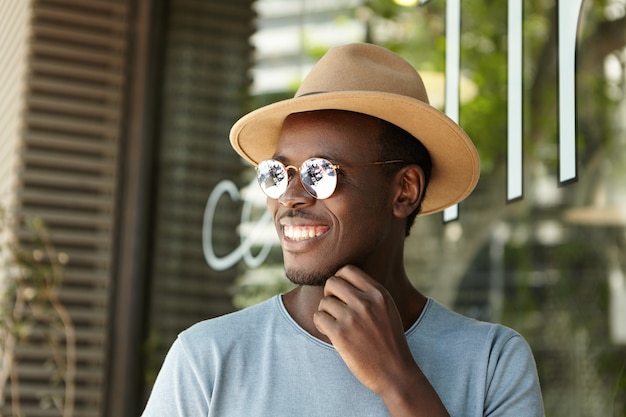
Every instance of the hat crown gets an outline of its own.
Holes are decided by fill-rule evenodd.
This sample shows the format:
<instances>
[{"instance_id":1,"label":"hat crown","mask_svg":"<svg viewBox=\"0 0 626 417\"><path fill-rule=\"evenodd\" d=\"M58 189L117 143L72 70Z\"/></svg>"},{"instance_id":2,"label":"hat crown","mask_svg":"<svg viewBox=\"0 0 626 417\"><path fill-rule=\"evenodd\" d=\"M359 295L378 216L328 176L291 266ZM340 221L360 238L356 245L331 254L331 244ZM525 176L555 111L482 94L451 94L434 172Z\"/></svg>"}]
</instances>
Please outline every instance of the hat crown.
<instances>
[{"instance_id":1,"label":"hat crown","mask_svg":"<svg viewBox=\"0 0 626 417\"><path fill-rule=\"evenodd\" d=\"M415 69L405 60L385 48L370 44L351 44L330 49L318 62L308 74L294 96L299 97L317 93L351 91L374 91L395 94L416 99L428 104L429 100L422 79Z\"/></svg>"}]
</instances>

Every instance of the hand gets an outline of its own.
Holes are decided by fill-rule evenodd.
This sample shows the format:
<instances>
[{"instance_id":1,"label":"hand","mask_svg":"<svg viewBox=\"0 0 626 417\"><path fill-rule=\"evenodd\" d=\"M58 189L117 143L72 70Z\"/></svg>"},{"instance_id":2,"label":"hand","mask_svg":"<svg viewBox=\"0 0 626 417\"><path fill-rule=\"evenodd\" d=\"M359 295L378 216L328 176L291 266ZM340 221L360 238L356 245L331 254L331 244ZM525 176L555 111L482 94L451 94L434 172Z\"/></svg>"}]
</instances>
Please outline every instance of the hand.
<instances>
[{"instance_id":1,"label":"hand","mask_svg":"<svg viewBox=\"0 0 626 417\"><path fill-rule=\"evenodd\" d=\"M326 335L342 357L349 368L360 381L374 392L381 394L399 375L416 366L405 338L401 317L391 296L383 286L356 267L349 265L340 269L335 276L329 278L324 288L324 295L314 316L314 323L319 331Z\"/></svg>"},{"instance_id":2,"label":"hand","mask_svg":"<svg viewBox=\"0 0 626 417\"><path fill-rule=\"evenodd\" d=\"M414 359L407 343L401 317L391 295L385 288L357 267L349 265L337 271L335 275L328 279L324 288L324 295L313 318L316 328L322 333L327 336L350 370L363 384L383 398L392 416L448 415L437 394L419 368Z\"/></svg>"}]
</instances>

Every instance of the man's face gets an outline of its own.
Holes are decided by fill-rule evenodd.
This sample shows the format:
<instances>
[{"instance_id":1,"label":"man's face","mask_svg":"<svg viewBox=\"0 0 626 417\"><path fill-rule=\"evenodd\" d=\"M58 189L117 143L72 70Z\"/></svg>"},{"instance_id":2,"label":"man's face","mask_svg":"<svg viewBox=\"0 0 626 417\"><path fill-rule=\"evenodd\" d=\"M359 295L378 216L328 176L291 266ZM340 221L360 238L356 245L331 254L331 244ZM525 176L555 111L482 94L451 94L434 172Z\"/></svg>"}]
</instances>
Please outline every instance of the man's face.
<instances>
[{"instance_id":1,"label":"man's face","mask_svg":"<svg viewBox=\"0 0 626 417\"><path fill-rule=\"evenodd\" d=\"M341 167L337 171L337 186L334 193L327 199L317 200L307 193L300 182L298 174L292 170L292 177L285 193L278 200L268 199L268 208L273 217L282 248L287 276L296 284L321 285L338 269L349 263L365 269L379 262L389 261L391 225L393 219L392 208L393 192L389 178L384 177L381 166L371 165L357 165L379 160L377 138L380 128L377 120L353 113L332 111L293 114L288 117L284 124L274 157L286 165L300 166L304 161L313 157L322 157Z\"/></svg>"}]
</instances>

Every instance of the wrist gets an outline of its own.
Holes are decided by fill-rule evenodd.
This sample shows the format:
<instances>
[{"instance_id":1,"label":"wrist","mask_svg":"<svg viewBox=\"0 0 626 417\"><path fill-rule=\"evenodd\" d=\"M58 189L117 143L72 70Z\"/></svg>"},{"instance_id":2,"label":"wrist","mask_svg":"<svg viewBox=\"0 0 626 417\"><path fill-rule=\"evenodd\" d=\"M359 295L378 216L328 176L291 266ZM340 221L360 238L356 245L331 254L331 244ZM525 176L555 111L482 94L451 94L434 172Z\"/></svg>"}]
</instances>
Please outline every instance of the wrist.
<instances>
[{"instance_id":1,"label":"wrist","mask_svg":"<svg viewBox=\"0 0 626 417\"><path fill-rule=\"evenodd\" d=\"M394 417L420 417L424 416L433 417L450 417L437 393L428 380L416 364L415 367L408 372L404 373L403 377L394 380L394 382L389 384L384 384L385 389L379 394L385 403L391 416Z\"/></svg>"}]
</instances>

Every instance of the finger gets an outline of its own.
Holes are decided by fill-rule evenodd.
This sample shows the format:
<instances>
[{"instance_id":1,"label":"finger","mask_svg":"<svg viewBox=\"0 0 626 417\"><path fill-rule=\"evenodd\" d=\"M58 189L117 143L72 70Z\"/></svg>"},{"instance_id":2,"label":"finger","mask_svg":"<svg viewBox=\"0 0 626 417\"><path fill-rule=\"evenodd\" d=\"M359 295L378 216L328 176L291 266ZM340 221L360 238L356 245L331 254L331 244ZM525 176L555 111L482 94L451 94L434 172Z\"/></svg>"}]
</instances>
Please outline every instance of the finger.
<instances>
[{"instance_id":1,"label":"finger","mask_svg":"<svg viewBox=\"0 0 626 417\"><path fill-rule=\"evenodd\" d=\"M342 277L338 276L333 276L328 278L324 286L324 297L334 297L342 301L346 304L348 304L356 298L361 291L349 282Z\"/></svg>"},{"instance_id":2,"label":"finger","mask_svg":"<svg viewBox=\"0 0 626 417\"><path fill-rule=\"evenodd\" d=\"M336 272L335 275L336 277L340 277L352 286L361 291L365 292L369 292L375 289L379 289L380 285L372 278L359 268L353 265L345 265Z\"/></svg>"},{"instance_id":3,"label":"finger","mask_svg":"<svg viewBox=\"0 0 626 417\"><path fill-rule=\"evenodd\" d=\"M321 299L317 309L326 313L330 315L336 319L340 317L345 311L348 307L346 303L334 296L326 296Z\"/></svg>"},{"instance_id":4,"label":"finger","mask_svg":"<svg viewBox=\"0 0 626 417\"><path fill-rule=\"evenodd\" d=\"M327 336L333 326L335 326L336 322L335 318L326 312L324 311L316 311L313 316L313 322L318 331Z\"/></svg>"},{"instance_id":5,"label":"finger","mask_svg":"<svg viewBox=\"0 0 626 417\"><path fill-rule=\"evenodd\" d=\"M342 268L332 277L327 280L324 290L324 296L335 296L348 305L354 307L360 306L365 307L372 303L380 307L386 304L386 299L390 297L386 289L363 271L354 266L349 265Z\"/></svg>"}]
</instances>

